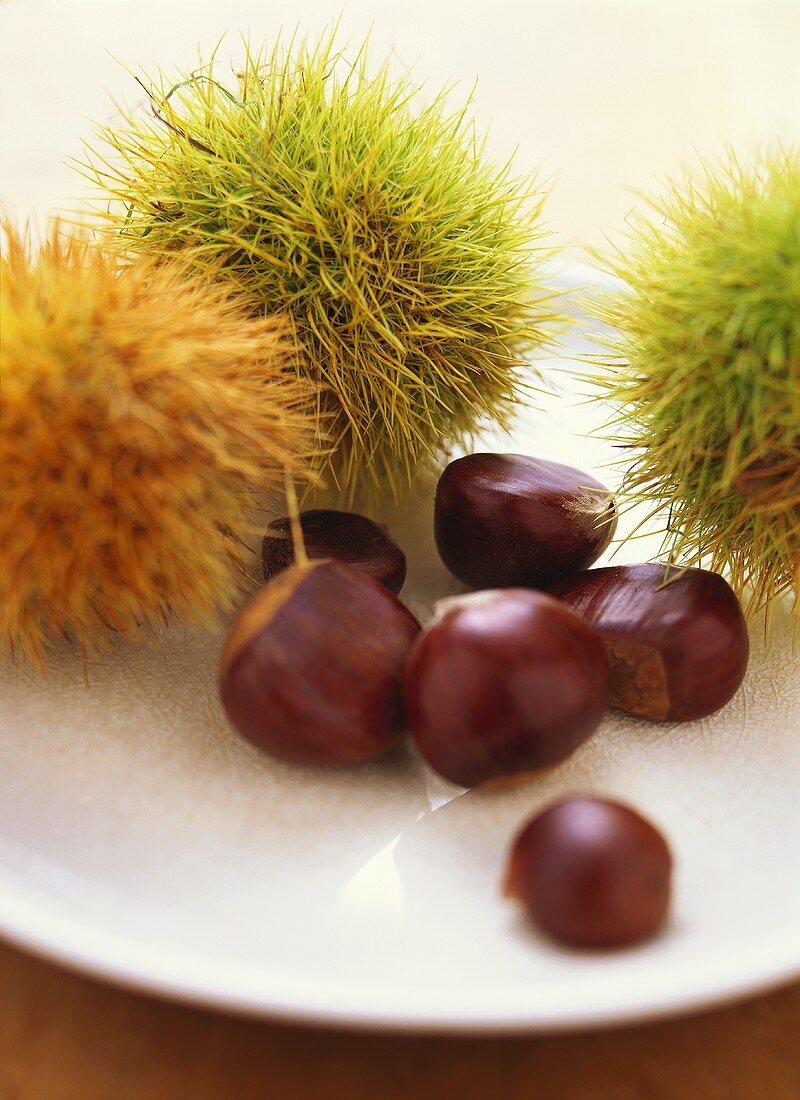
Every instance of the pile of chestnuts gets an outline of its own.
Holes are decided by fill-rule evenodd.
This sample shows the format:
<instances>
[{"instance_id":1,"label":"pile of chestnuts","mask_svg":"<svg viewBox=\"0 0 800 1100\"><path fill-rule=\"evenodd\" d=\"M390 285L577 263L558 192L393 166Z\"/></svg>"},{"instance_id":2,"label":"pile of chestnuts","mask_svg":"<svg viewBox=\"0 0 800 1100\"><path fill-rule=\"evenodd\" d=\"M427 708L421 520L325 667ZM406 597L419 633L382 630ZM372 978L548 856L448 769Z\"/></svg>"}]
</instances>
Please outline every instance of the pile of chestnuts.
<instances>
[{"instance_id":1,"label":"pile of chestnuts","mask_svg":"<svg viewBox=\"0 0 800 1100\"><path fill-rule=\"evenodd\" d=\"M609 705L651 720L682 721L706 717L725 705L738 689L748 664L748 632L738 600L721 575L650 564L591 569L615 534L617 516L613 495L591 476L567 466L514 454L473 454L450 463L437 483L434 539L443 562L456 577L477 591L439 602L434 620L425 631L397 597L406 576L406 556L384 526L353 513L322 510L300 513L298 558L288 517L272 522L261 547L265 584L242 609L228 635L220 664L221 701L235 728L275 757L312 765L345 765L368 761L393 747L409 729L421 754L441 776L464 787L520 781L562 761L595 733ZM538 926L557 940L580 947L611 947L639 940L657 928L667 912L672 859L659 831L630 808L604 799L581 797L554 804L528 823L512 844L504 892L521 902Z\"/></svg>"}]
</instances>

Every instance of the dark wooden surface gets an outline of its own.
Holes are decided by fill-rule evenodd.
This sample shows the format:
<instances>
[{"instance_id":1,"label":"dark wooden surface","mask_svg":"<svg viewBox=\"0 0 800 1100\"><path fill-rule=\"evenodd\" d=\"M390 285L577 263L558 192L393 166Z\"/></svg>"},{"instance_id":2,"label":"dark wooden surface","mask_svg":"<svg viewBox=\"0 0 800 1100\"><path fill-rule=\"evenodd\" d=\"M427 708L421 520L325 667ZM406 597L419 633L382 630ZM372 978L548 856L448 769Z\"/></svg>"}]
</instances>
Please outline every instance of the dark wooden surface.
<instances>
[{"instance_id":1,"label":"dark wooden surface","mask_svg":"<svg viewBox=\"0 0 800 1100\"><path fill-rule=\"evenodd\" d=\"M102 985L0 945L0 1099L5 1100L263 1100L448 1100L761 1100L800 1100L800 985L741 1004L686 1019L590 1034L494 1039L392 1036L324 1031L246 1020L159 1001Z\"/></svg>"}]
</instances>

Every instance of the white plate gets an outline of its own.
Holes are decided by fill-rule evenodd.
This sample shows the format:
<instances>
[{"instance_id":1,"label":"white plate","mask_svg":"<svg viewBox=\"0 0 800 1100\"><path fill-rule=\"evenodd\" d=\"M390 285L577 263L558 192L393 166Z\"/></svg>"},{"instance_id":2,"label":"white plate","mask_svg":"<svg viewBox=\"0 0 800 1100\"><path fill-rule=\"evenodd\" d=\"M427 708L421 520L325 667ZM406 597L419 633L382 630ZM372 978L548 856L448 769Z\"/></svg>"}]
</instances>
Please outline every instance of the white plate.
<instances>
[{"instance_id":1,"label":"white plate","mask_svg":"<svg viewBox=\"0 0 800 1100\"><path fill-rule=\"evenodd\" d=\"M800 765L800 689L796 657L781 634L766 654L757 636L746 684L732 704L711 720L679 726L652 725L609 714L599 733L564 765L517 791L464 793L434 777L411 750L350 771L316 771L275 763L230 730L218 706L215 675L221 636L175 628L161 642L93 664L88 690L77 657L60 651L45 681L2 668L4 712L0 742L0 930L23 945L104 976L200 1002L296 1019L379 1026L490 1030L559 1028L618 1021L688 1010L800 975ZM616 954L595 956L559 950L526 927L498 893L507 841L526 817L558 794L588 791L619 797L643 809L668 833L677 857L675 902L667 931L648 945ZM416 612L425 615L433 597L454 590L432 549L428 508L393 526L412 563L405 597ZM566 399L550 422L509 445L597 469L605 453L583 436L590 410L573 411Z\"/></svg>"},{"instance_id":2,"label":"white plate","mask_svg":"<svg viewBox=\"0 0 800 1100\"><path fill-rule=\"evenodd\" d=\"M88 690L77 657L61 650L43 682L4 666L0 675L3 712L0 741L0 930L13 941L73 966L148 990L208 1004L290 1019L381 1027L475 1030L550 1029L596 1025L683 1012L800 976L800 672L778 614L774 644L767 653L757 636L745 686L731 705L711 720L681 726L649 725L610 714L599 733L564 765L516 791L464 793L435 778L409 748L373 765L342 772L320 772L275 763L241 740L226 724L216 698L216 665L222 637L177 628L143 649L94 663ZM630 801L662 825L677 856L674 907L665 933L645 946L607 956L561 951L528 928L498 893L507 842L525 818L556 795L591 791ZM509 439L486 437L484 446L527 451L599 471L611 452L589 435L606 410L575 406L566 395ZM393 525L410 558L408 603L423 616L434 597L454 590L431 547L429 511L419 507ZM29 172L31 205L55 202L69 194L48 143L26 146L21 124L4 148L5 165L17 164L8 195L20 210L27 199L21 173ZM49 87L64 90L44 128L61 154L65 126L78 133L91 80L48 56ZM1 35L5 102L15 70L31 61L30 42ZM50 31L71 57L79 45L55 7ZM655 545L646 539L625 549L618 561L646 559ZM92 42L113 32L99 17L85 28ZM59 189L48 197L40 164L51 164Z\"/></svg>"}]
</instances>

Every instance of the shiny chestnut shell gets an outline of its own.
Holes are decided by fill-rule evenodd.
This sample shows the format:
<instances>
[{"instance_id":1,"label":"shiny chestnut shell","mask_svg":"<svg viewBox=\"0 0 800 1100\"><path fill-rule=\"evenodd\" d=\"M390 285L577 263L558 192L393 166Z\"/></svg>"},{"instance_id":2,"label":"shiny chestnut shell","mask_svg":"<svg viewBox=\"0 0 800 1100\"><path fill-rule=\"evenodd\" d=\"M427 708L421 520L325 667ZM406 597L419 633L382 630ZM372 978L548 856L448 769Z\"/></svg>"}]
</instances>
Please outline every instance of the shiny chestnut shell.
<instances>
[{"instance_id":1,"label":"shiny chestnut shell","mask_svg":"<svg viewBox=\"0 0 800 1100\"><path fill-rule=\"evenodd\" d=\"M405 554L385 526L357 513L325 509L313 509L301 513L299 518L307 557L312 560L331 559L358 569L370 576L396 595L401 591L406 577L407 567ZM285 515L271 522L262 542L262 566L265 579L269 579L293 563L295 559L290 518Z\"/></svg>"},{"instance_id":2,"label":"shiny chestnut shell","mask_svg":"<svg viewBox=\"0 0 800 1100\"><path fill-rule=\"evenodd\" d=\"M596 730L608 703L608 664L602 645L591 629L558 601L533 590L507 589L479 592L453 601L447 611L414 644L405 674L405 698L412 733L423 756L442 776L465 787L518 776L554 764L569 755Z\"/></svg>"},{"instance_id":3,"label":"shiny chestnut shell","mask_svg":"<svg viewBox=\"0 0 800 1100\"><path fill-rule=\"evenodd\" d=\"M737 597L721 575L701 569L678 570L653 563L588 570L556 584L549 590L593 627L604 643L611 665L611 704L631 714L656 720L685 721L709 716L727 703L739 687L747 669L749 650L747 626Z\"/></svg>"},{"instance_id":4,"label":"shiny chestnut shell","mask_svg":"<svg viewBox=\"0 0 800 1100\"><path fill-rule=\"evenodd\" d=\"M409 648L420 628L414 616L391 594L362 572L325 560L290 566L262 587L243 608L230 630L221 658L220 691L222 704L233 725L251 740L276 757L307 764L355 764L375 757L394 745L405 730L402 696L402 674Z\"/></svg>"},{"instance_id":5,"label":"shiny chestnut shell","mask_svg":"<svg viewBox=\"0 0 800 1100\"><path fill-rule=\"evenodd\" d=\"M533 921L553 938L568 945L585 948L620 947L640 940L657 930L667 914L670 899L672 858L668 844L657 828L628 806L597 797L573 797L555 803L533 818L519 833L512 845L503 888L506 895L520 901Z\"/></svg>"},{"instance_id":6,"label":"shiny chestnut shell","mask_svg":"<svg viewBox=\"0 0 800 1100\"><path fill-rule=\"evenodd\" d=\"M543 587L557 579L588 567L605 551L616 529L616 513L611 492L588 474L571 467L526 456L511 454L475 453L450 463L441 475L436 492L434 525L437 548L444 564L458 579L475 588L520 586Z\"/></svg>"}]
</instances>

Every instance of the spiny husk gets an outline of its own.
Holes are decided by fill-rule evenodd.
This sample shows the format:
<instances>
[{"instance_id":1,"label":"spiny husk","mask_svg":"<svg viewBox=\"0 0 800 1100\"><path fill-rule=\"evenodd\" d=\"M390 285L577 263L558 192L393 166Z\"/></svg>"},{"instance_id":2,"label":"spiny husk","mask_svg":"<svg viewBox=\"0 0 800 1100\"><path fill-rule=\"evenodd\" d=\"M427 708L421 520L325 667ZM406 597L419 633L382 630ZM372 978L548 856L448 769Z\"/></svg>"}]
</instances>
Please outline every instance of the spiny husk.
<instances>
[{"instance_id":1,"label":"spiny husk","mask_svg":"<svg viewBox=\"0 0 800 1100\"><path fill-rule=\"evenodd\" d=\"M626 286L598 303L598 315L616 331L605 343L612 354L600 382L603 392L620 407L616 441L637 452L624 486L630 501L644 498L664 504L670 520L665 546L676 560L727 572L738 593L747 593L750 610L767 607L779 593L794 593L796 613L800 594L800 150L778 148L762 153L752 166L742 166L732 153L722 164L705 164L701 178L672 183L664 198L649 202L654 215L634 218L629 236L605 264Z\"/></svg>"},{"instance_id":2,"label":"spiny husk","mask_svg":"<svg viewBox=\"0 0 800 1100\"><path fill-rule=\"evenodd\" d=\"M521 359L550 340L557 315L535 263L542 258L540 214L543 198L534 181L513 178L509 166L490 163L465 108L452 112L446 91L420 106L417 87L408 75L393 77L386 66L371 74L365 43L349 64L336 50L334 32L316 45L278 42L270 55L247 46L234 91L217 82L214 61L173 81L162 75L142 80L152 111L122 111L122 119L99 129L102 144L84 169L104 190L104 209L131 249L165 258L179 251L201 270L228 274L256 313L287 309L309 354L302 364L327 391L322 406L331 415L334 442L327 477L349 494L358 489L401 496L419 467L438 459L442 444L467 440L483 416L505 423L520 394L518 374Z\"/></svg>"},{"instance_id":3,"label":"spiny husk","mask_svg":"<svg viewBox=\"0 0 800 1100\"><path fill-rule=\"evenodd\" d=\"M254 486L269 489L281 484L284 470L303 472L310 460L313 437L308 388L297 380L293 367L295 352L283 321L248 317L226 291L187 275L181 267L138 258L125 268L85 239L67 239L55 225L37 254L25 236L5 225L0 273L0 416L0 493L3 502L0 523L0 638L11 651L41 665L48 640L66 634L84 650L101 647L112 633L130 635L174 614L209 622L216 607L230 605L238 589L237 544Z\"/></svg>"}]
</instances>

